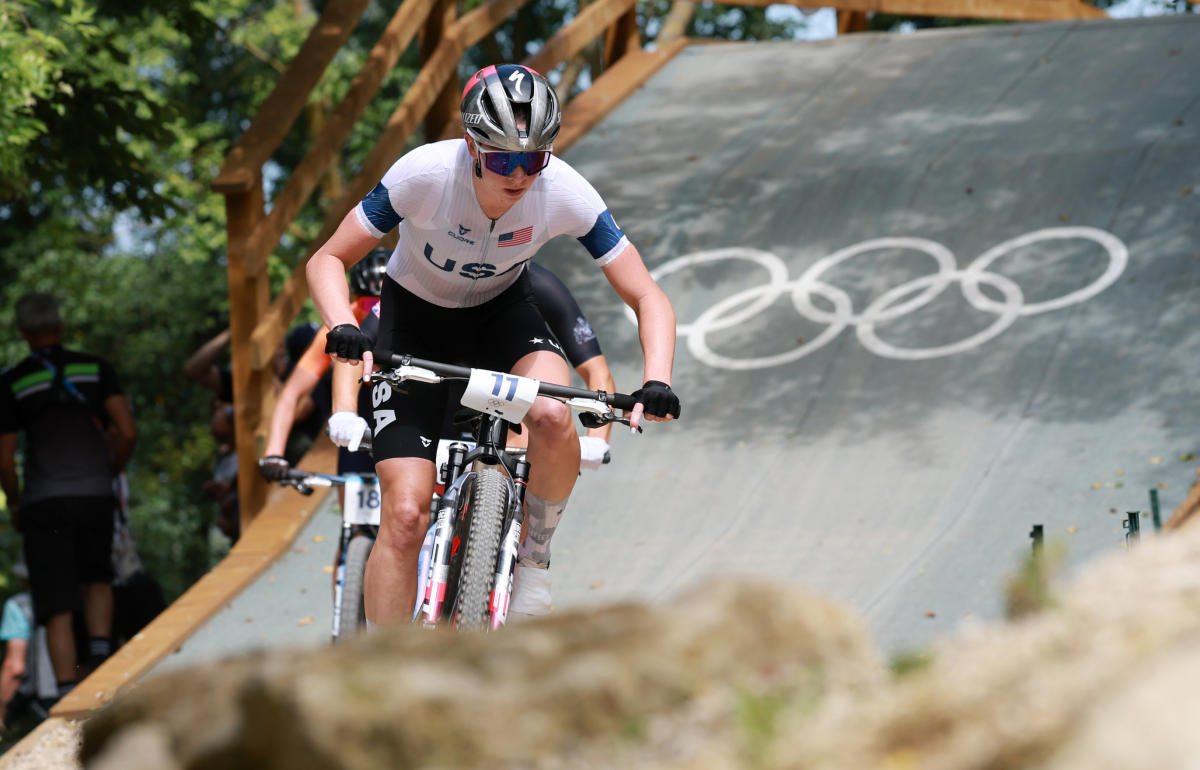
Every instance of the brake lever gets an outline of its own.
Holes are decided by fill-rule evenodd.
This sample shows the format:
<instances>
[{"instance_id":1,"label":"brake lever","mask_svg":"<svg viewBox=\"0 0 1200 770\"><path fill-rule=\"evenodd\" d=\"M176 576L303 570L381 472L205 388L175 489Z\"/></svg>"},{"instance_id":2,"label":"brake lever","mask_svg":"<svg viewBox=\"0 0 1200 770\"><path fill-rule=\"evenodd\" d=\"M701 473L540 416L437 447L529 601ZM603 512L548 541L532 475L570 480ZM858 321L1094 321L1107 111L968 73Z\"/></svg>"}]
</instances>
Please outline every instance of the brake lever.
<instances>
[{"instance_id":1,"label":"brake lever","mask_svg":"<svg viewBox=\"0 0 1200 770\"><path fill-rule=\"evenodd\" d=\"M615 412L610 412L606 414L602 415L591 412L583 412L578 416L581 423L587 428L600 428L612 423L619 423L625 425L630 425L630 421L629 417L618 416ZM638 433L644 432L640 426L636 429Z\"/></svg>"},{"instance_id":2,"label":"brake lever","mask_svg":"<svg viewBox=\"0 0 1200 770\"><path fill-rule=\"evenodd\" d=\"M310 486L296 479L285 479L278 482L282 485L281 486L294 488L299 493L305 496L311 496L315 490Z\"/></svg>"}]
</instances>

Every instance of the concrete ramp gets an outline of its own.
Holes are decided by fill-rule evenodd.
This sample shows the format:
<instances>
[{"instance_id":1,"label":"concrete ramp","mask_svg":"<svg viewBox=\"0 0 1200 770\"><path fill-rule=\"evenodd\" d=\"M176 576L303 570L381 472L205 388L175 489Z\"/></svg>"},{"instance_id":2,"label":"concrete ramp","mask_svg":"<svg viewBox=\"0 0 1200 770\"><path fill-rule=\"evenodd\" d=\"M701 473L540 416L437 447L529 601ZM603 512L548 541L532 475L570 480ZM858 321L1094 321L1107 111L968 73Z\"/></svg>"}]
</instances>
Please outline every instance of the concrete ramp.
<instances>
[{"instance_id":1,"label":"concrete ramp","mask_svg":"<svg viewBox=\"0 0 1200 770\"><path fill-rule=\"evenodd\" d=\"M1000 615L1003 581L1029 551L1033 524L1069 548L1070 566L1125 545L1125 511L1149 510L1149 490L1158 489L1165 521L1195 479L1200 437L1200 93L1200 18L992 26L902 35L858 35L826 42L690 46L565 155L595 183L675 304L681 325L674 383L684 402L682 422L614 438L614 464L582 477L554 544L555 597L558 608L639 596L661 601L706 576L736 572L806 584L862 610L887 650L920 644L968 619ZM642 376L635 329L611 290L578 246L563 239L540 258L568 281L598 330L622 388L635 388Z\"/></svg>"}]
</instances>

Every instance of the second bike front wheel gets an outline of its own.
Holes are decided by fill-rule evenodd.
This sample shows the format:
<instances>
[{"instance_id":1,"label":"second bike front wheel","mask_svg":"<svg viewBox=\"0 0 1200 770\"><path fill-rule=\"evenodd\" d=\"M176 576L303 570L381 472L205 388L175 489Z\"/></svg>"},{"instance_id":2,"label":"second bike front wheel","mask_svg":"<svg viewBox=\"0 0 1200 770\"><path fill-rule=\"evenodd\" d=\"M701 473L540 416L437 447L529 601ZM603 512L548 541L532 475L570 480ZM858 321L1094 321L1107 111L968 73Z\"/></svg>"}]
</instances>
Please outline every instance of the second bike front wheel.
<instances>
[{"instance_id":1,"label":"second bike front wheel","mask_svg":"<svg viewBox=\"0 0 1200 770\"><path fill-rule=\"evenodd\" d=\"M366 564L374 543L372 538L365 535L358 535L351 539L346 548L344 577L339 626L339 642L361 634L365 629L364 585Z\"/></svg>"},{"instance_id":2,"label":"second bike front wheel","mask_svg":"<svg viewBox=\"0 0 1200 770\"><path fill-rule=\"evenodd\" d=\"M454 615L455 624L461 630L482 630L488 627L490 597L508 503L508 481L495 470L482 470L474 477L468 505L469 527L458 582L458 589Z\"/></svg>"}]
</instances>

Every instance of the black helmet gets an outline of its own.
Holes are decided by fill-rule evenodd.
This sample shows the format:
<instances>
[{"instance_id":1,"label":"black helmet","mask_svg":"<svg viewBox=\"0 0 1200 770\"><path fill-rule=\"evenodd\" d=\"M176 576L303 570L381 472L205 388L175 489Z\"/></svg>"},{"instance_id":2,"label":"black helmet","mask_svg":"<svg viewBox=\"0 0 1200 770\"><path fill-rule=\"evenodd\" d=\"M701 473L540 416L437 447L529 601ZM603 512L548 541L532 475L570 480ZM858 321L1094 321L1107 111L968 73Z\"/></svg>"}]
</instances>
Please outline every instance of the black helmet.
<instances>
[{"instance_id":1,"label":"black helmet","mask_svg":"<svg viewBox=\"0 0 1200 770\"><path fill-rule=\"evenodd\" d=\"M464 88L460 105L465 132L474 140L507 151L523 151L549 148L558 134L561 124L561 112L556 94L542 75L523 65L503 64L484 68L473 75ZM523 117L524 129L519 128L518 116Z\"/></svg>"},{"instance_id":2,"label":"black helmet","mask_svg":"<svg viewBox=\"0 0 1200 770\"><path fill-rule=\"evenodd\" d=\"M382 290L388 260L390 256L390 250L380 247L374 249L357 262L349 271L350 288L358 296L380 297Z\"/></svg>"}]
</instances>

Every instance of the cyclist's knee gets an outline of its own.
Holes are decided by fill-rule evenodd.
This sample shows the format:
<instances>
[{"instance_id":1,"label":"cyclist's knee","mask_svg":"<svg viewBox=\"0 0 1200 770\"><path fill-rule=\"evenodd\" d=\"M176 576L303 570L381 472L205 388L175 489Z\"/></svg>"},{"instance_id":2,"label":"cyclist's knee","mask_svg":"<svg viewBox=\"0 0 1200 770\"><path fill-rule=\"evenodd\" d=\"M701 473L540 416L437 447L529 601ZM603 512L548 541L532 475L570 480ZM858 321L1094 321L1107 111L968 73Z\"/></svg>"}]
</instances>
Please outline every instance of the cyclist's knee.
<instances>
[{"instance_id":1,"label":"cyclist's knee","mask_svg":"<svg viewBox=\"0 0 1200 770\"><path fill-rule=\"evenodd\" d=\"M429 518L429 500L420 505L414 498L402 497L395 500L384 500L381 515L383 525L380 530L378 541L385 546L410 551L414 544L419 545L424 537Z\"/></svg>"},{"instance_id":2,"label":"cyclist's knee","mask_svg":"<svg viewBox=\"0 0 1200 770\"><path fill-rule=\"evenodd\" d=\"M577 440L573 423L571 409L561 402L549 399L539 399L534 409L531 409L526 421L531 433L539 437L543 440L558 441Z\"/></svg>"}]
</instances>

